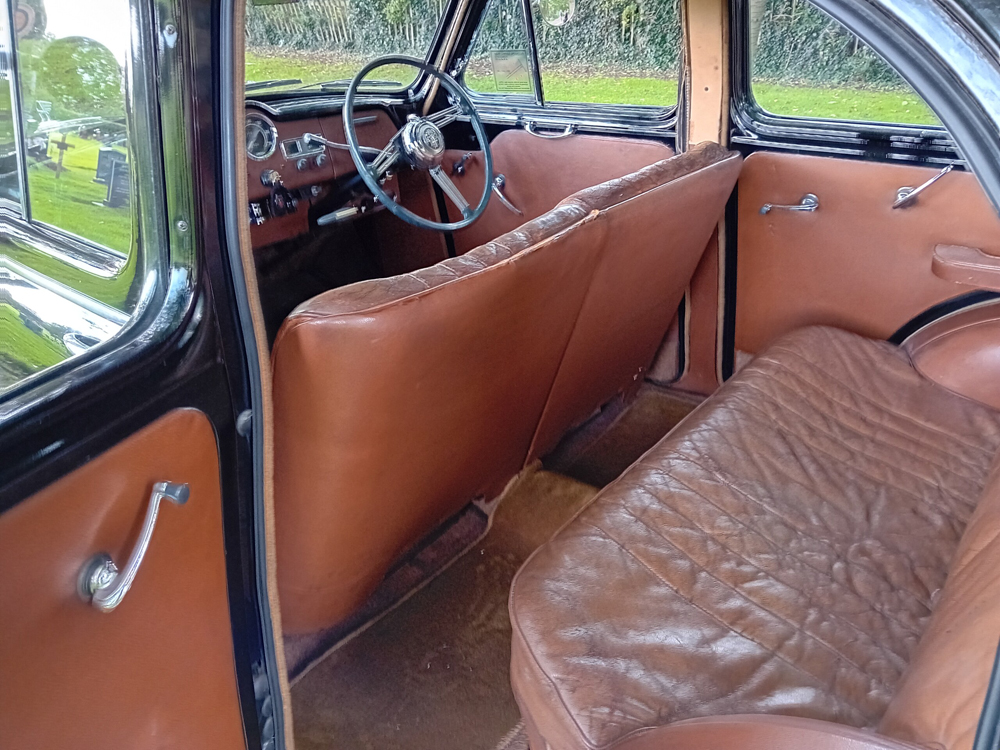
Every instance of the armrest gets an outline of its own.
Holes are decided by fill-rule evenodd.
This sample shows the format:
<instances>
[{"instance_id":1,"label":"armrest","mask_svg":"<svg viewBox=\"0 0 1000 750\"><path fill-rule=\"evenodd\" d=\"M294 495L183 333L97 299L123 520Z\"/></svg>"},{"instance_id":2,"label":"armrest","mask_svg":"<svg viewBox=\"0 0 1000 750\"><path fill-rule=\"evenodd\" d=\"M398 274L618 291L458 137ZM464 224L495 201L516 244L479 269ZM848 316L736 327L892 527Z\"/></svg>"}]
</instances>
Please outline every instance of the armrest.
<instances>
[{"instance_id":1,"label":"armrest","mask_svg":"<svg viewBox=\"0 0 1000 750\"><path fill-rule=\"evenodd\" d=\"M936 245L932 259L932 272L941 279L982 288L1000 291L1000 256L990 255L977 248L966 247L954 245Z\"/></svg>"},{"instance_id":2,"label":"armrest","mask_svg":"<svg viewBox=\"0 0 1000 750\"><path fill-rule=\"evenodd\" d=\"M918 746L866 731L829 722L793 717L762 715L732 715L687 720L641 732L616 745L614 750L916 750Z\"/></svg>"}]
</instances>

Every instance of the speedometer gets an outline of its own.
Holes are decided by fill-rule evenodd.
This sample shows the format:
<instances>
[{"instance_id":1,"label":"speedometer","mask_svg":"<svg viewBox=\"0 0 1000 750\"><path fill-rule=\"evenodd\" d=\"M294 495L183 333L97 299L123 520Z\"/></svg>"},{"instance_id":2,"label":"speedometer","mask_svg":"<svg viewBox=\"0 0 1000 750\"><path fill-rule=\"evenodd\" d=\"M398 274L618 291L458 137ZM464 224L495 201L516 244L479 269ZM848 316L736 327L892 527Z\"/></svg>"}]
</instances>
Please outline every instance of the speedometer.
<instances>
[{"instance_id":1,"label":"speedometer","mask_svg":"<svg viewBox=\"0 0 1000 750\"><path fill-rule=\"evenodd\" d=\"M269 158L275 151L277 144L277 131L273 123L264 115L254 112L250 112L246 114L245 130L247 155L252 159L259 161Z\"/></svg>"}]
</instances>

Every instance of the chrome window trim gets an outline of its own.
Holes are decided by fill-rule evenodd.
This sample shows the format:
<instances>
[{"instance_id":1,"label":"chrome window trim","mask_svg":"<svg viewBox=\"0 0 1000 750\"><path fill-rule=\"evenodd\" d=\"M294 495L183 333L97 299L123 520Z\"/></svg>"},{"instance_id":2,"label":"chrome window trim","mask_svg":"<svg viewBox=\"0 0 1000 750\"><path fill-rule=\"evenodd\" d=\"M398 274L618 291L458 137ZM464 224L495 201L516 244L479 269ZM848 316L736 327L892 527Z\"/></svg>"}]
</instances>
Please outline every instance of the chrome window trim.
<instances>
[{"instance_id":1,"label":"chrome window trim","mask_svg":"<svg viewBox=\"0 0 1000 750\"><path fill-rule=\"evenodd\" d=\"M0 402L0 427L26 417L54 400L95 381L167 340L187 321L196 322L197 267L192 219L194 215L192 152L185 125L189 116L185 96L181 47L167 42L162 29L177 26L164 15L179 13L177 2L159 6L157 13L146 0L129 0L132 34L126 62L126 117L130 133L129 151L137 166L132 172L134 230L141 239L136 274L144 280L133 315L115 336L76 356L31 375L5 391Z\"/></svg>"},{"instance_id":2,"label":"chrome window trim","mask_svg":"<svg viewBox=\"0 0 1000 750\"><path fill-rule=\"evenodd\" d=\"M16 37L16 33L14 29L14 4L8 0L2 0L7 30L7 37L3 40L8 49L11 105L15 146L18 158L18 178L20 194L20 213L26 220L30 220L30 208L28 200L27 170L25 142L21 109L21 96ZM17 202L5 200L3 201L17 206Z\"/></svg>"}]
</instances>

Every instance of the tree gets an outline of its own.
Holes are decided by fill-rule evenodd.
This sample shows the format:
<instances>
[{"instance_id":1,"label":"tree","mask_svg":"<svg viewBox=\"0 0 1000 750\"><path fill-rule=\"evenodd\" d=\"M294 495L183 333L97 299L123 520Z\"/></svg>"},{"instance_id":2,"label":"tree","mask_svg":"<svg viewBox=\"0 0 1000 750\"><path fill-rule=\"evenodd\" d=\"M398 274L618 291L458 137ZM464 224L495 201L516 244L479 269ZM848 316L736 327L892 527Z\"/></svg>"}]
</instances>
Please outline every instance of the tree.
<instances>
[{"instance_id":1,"label":"tree","mask_svg":"<svg viewBox=\"0 0 1000 750\"><path fill-rule=\"evenodd\" d=\"M39 67L40 83L59 110L68 112L78 116L98 116L109 119L118 119L124 117L123 75L120 67L112 52L95 40L84 37L65 37L51 42L42 54Z\"/></svg>"}]
</instances>

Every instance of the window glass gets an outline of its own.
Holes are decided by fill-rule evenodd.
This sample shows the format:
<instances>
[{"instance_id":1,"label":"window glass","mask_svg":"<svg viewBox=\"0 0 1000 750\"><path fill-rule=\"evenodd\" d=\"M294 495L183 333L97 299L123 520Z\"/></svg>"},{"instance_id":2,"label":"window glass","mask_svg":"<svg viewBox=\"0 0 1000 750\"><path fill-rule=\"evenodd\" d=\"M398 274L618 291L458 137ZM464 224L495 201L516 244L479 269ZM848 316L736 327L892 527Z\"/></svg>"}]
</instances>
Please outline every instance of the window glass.
<instances>
[{"instance_id":1,"label":"window glass","mask_svg":"<svg viewBox=\"0 0 1000 750\"><path fill-rule=\"evenodd\" d=\"M125 61L130 49L131 22L129 0L0 0L0 14L8 18L8 2L12 3L13 27L0 43L0 197L19 199L18 185L24 185L25 218L35 225L45 225L59 231L0 233L0 394L29 376L82 353L116 335L135 308L143 279L136 274L140 251L133 222L132 170L126 114ZM16 112L20 114L20 141L17 126ZM12 82L9 70L18 71Z\"/></svg>"},{"instance_id":2,"label":"window glass","mask_svg":"<svg viewBox=\"0 0 1000 750\"><path fill-rule=\"evenodd\" d=\"M10 31L6 12L0 18L0 199L5 199L19 204L21 200L18 157L15 130L16 124L12 102L11 69L12 56L10 46Z\"/></svg>"},{"instance_id":3,"label":"window glass","mask_svg":"<svg viewBox=\"0 0 1000 750\"><path fill-rule=\"evenodd\" d=\"M752 94L760 107L773 114L813 118L842 119L920 125L938 125L939 121L915 91L872 49L837 21L803 0L750 0L749 44L751 59Z\"/></svg>"},{"instance_id":4,"label":"window glass","mask_svg":"<svg viewBox=\"0 0 1000 750\"><path fill-rule=\"evenodd\" d=\"M27 163L28 200L32 220L50 225L127 256L132 248L132 226L130 206L130 183L125 116L124 64L129 48L129 10L127 0L38 0L19 3L19 10L24 16L17 40L22 119Z\"/></svg>"},{"instance_id":5,"label":"window glass","mask_svg":"<svg viewBox=\"0 0 1000 750\"><path fill-rule=\"evenodd\" d=\"M246 75L248 91L289 89L298 86L330 82L346 84L364 64L381 55L403 54L425 59L447 0L302 0L280 4L249 1L247 6L246 27ZM417 71L409 66L388 66L377 70L379 78L394 81L401 86L412 82Z\"/></svg>"},{"instance_id":6,"label":"window glass","mask_svg":"<svg viewBox=\"0 0 1000 750\"><path fill-rule=\"evenodd\" d=\"M532 0L532 11L545 101L668 106L676 105L681 39L679 0ZM474 45L464 81L471 89L485 93L510 92L505 86L512 69L529 60L520 0L493 0ZM514 51L523 52L523 57L512 55ZM529 82L525 93L533 93Z\"/></svg>"}]
</instances>

